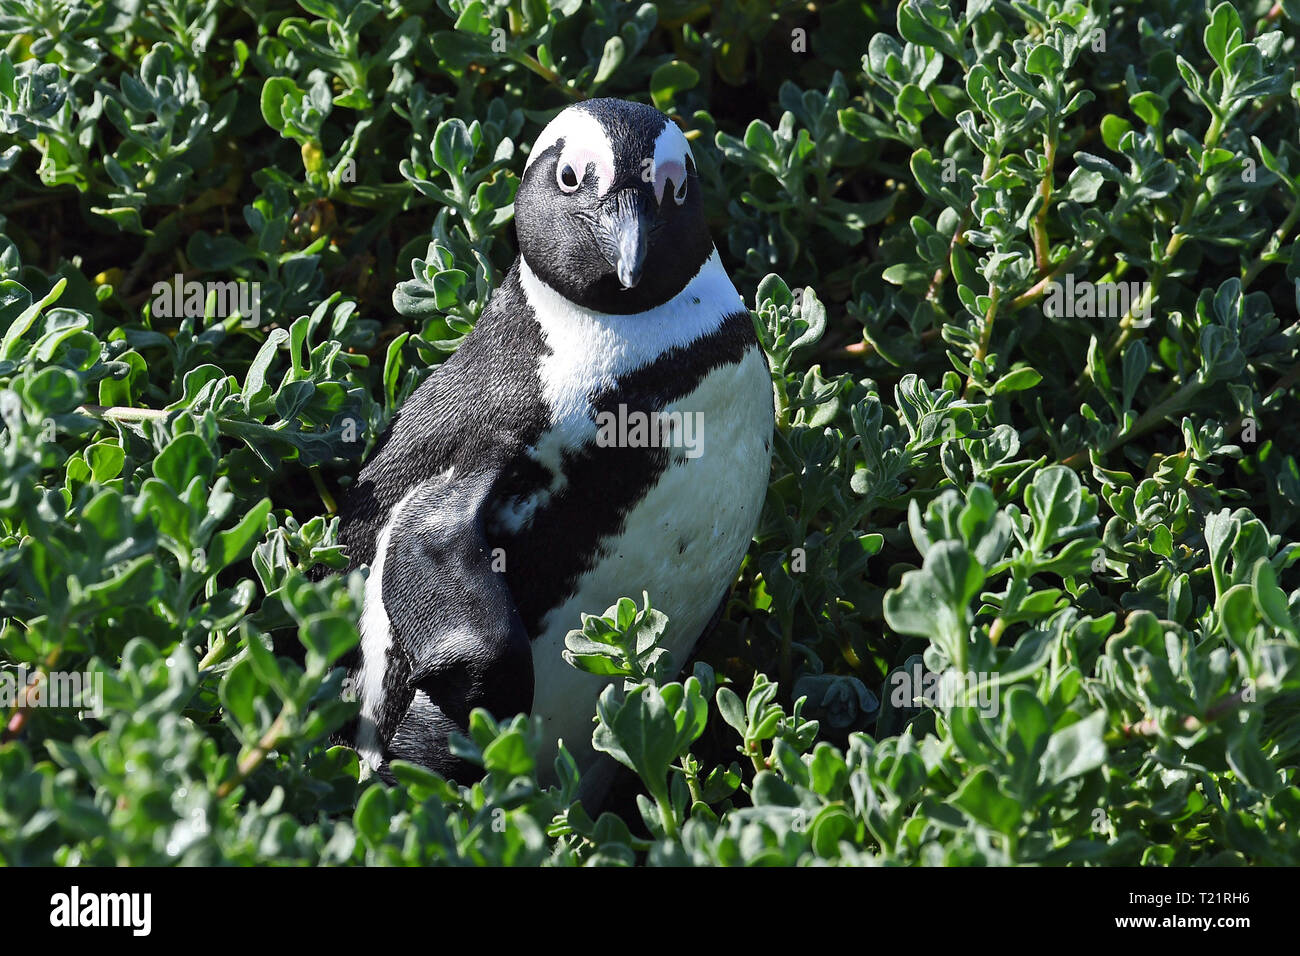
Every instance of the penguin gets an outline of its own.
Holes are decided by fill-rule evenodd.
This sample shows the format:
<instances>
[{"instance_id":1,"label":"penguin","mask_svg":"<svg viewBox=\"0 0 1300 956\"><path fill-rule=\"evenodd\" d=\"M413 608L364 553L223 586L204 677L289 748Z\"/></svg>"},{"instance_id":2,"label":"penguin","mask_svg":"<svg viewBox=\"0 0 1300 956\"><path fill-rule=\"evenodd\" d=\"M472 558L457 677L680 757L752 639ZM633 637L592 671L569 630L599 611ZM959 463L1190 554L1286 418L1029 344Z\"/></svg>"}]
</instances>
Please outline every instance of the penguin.
<instances>
[{"instance_id":1,"label":"penguin","mask_svg":"<svg viewBox=\"0 0 1300 956\"><path fill-rule=\"evenodd\" d=\"M613 99L590 99L565 108L542 130L527 158L514 205L518 256L460 347L405 401L375 445L341 509L339 538L352 568L369 567L350 681L360 702L353 743L368 766L387 779L390 760L412 761L460 783L472 782L478 771L448 748L451 734L466 731L471 710L482 706L500 720L525 712L541 717L547 736L538 771L547 781L561 740L583 774L583 793L597 794L616 768L592 748L596 700L611 678L580 672L563 659L565 634L580 625L582 612L599 614L622 597L646 593L669 620L662 643L679 669L724 604L756 528L768 485L774 413L770 370L742 298L725 270L707 229L694 157L683 131L652 106Z\"/></svg>"}]
</instances>

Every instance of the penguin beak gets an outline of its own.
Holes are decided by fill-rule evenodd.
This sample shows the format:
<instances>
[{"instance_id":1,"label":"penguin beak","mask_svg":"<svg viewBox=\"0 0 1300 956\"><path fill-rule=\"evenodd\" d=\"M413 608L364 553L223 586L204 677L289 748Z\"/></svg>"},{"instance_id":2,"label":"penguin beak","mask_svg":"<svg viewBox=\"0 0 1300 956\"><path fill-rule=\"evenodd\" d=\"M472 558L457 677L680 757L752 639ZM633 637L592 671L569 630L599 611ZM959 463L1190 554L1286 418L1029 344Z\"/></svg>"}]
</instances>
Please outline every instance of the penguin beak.
<instances>
[{"instance_id":1,"label":"penguin beak","mask_svg":"<svg viewBox=\"0 0 1300 956\"><path fill-rule=\"evenodd\" d=\"M601 249L624 290L634 288L642 278L648 246L651 222L646 200L639 190L630 188L619 191L607 205L600 218L599 228Z\"/></svg>"}]
</instances>

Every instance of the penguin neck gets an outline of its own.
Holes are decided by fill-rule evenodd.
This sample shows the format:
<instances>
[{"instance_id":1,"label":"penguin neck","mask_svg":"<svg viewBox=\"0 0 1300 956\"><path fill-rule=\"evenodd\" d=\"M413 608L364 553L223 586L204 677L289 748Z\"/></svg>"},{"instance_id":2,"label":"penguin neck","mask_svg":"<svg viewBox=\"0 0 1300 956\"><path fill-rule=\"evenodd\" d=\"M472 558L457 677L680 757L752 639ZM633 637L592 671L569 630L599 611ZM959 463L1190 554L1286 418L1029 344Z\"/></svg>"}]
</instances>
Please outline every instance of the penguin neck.
<instances>
[{"instance_id":1,"label":"penguin neck","mask_svg":"<svg viewBox=\"0 0 1300 956\"><path fill-rule=\"evenodd\" d=\"M685 287L668 301L640 313L612 314L595 311L570 301L540 278L521 255L518 260L518 279L547 345L556 354L584 354L595 358L614 375L648 364L674 348L684 347L718 330L727 318L747 309L723 266L715 247L711 253Z\"/></svg>"}]
</instances>

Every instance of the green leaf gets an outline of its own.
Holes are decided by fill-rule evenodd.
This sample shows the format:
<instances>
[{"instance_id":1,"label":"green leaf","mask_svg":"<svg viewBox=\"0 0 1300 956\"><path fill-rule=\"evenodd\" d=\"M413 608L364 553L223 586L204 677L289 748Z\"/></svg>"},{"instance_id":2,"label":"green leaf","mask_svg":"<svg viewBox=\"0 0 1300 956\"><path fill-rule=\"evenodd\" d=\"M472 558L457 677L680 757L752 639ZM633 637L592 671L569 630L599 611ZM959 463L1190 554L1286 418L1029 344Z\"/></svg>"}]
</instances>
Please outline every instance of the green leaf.
<instances>
[{"instance_id":1,"label":"green leaf","mask_svg":"<svg viewBox=\"0 0 1300 956\"><path fill-rule=\"evenodd\" d=\"M524 734L518 730L509 730L499 736L483 750L483 760L485 769L490 772L496 772L508 777L524 776L532 773L535 765L533 758L528 749Z\"/></svg>"},{"instance_id":2,"label":"green leaf","mask_svg":"<svg viewBox=\"0 0 1300 956\"><path fill-rule=\"evenodd\" d=\"M1059 51L1046 44L1040 44L1032 49L1026 60L1025 69L1030 73L1054 79L1063 73L1064 61Z\"/></svg>"},{"instance_id":3,"label":"green leaf","mask_svg":"<svg viewBox=\"0 0 1300 956\"><path fill-rule=\"evenodd\" d=\"M49 293L39 300L30 303L30 297L25 288L16 283L8 282L0 291L5 296L3 311L0 311L0 317L25 302L29 302L15 317L10 320L3 339L0 342L0 359L13 359L19 354L19 342L46 307L58 301L67 285L67 278L61 278L54 284ZM23 300L16 297L19 292L24 296Z\"/></svg>"},{"instance_id":4,"label":"green leaf","mask_svg":"<svg viewBox=\"0 0 1300 956\"><path fill-rule=\"evenodd\" d=\"M1069 468L1057 465L1049 467L1038 473L1025 492L1025 504L1034 526L1033 542L1037 553L1042 554L1047 546L1072 533L1083 521L1090 510L1077 474Z\"/></svg>"},{"instance_id":5,"label":"green leaf","mask_svg":"<svg viewBox=\"0 0 1300 956\"><path fill-rule=\"evenodd\" d=\"M1003 834L1012 834L1018 830L1023 811L1019 802L999 789L995 774L988 767L983 767L966 777L957 791L951 798L952 803L977 822Z\"/></svg>"},{"instance_id":6,"label":"green leaf","mask_svg":"<svg viewBox=\"0 0 1300 956\"><path fill-rule=\"evenodd\" d=\"M1115 152L1120 152L1120 144L1124 134L1132 130L1132 125L1128 120L1114 114L1107 114L1102 118L1101 125L1102 138L1107 148Z\"/></svg>"},{"instance_id":7,"label":"green leaf","mask_svg":"<svg viewBox=\"0 0 1300 956\"><path fill-rule=\"evenodd\" d=\"M919 125L932 110L930 99L920 87L915 84L907 84L899 92L896 99L896 108L900 116L915 125Z\"/></svg>"},{"instance_id":8,"label":"green leaf","mask_svg":"<svg viewBox=\"0 0 1300 956\"><path fill-rule=\"evenodd\" d=\"M677 97L682 92L693 88L699 83L700 75L692 66L682 60L673 60L656 68L651 76L650 89L652 100L655 106L662 111L670 111L673 107Z\"/></svg>"},{"instance_id":9,"label":"green leaf","mask_svg":"<svg viewBox=\"0 0 1300 956\"><path fill-rule=\"evenodd\" d=\"M260 99L261 112L266 124L284 135L286 127L285 111L287 106L290 110L296 109L304 98L304 93L290 78L283 76L268 77L263 86Z\"/></svg>"},{"instance_id":10,"label":"green leaf","mask_svg":"<svg viewBox=\"0 0 1300 956\"><path fill-rule=\"evenodd\" d=\"M1042 760L1042 778L1047 782L1054 784L1088 773L1104 764L1107 759L1107 750L1103 736L1106 725L1106 712L1098 709L1086 717L1054 733L1051 737Z\"/></svg>"},{"instance_id":11,"label":"green leaf","mask_svg":"<svg viewBox=\"0 0 1300 956\"><path fill-rule=\"evenodd\" d=\"M234 528L218 533L214 538L208 557L210 569L214 572L221 570L236 562L248 557L251 553L255 544L265 531L267 517L271 508L271 499L263 498L249 509Z\"/></svg>"},{"instance_id":12,"label":"green leaf","mask_svg":"<svg viewBox=\"0 0 1300 956\"><path fill-rule=\"evenodd\" d=\"M251 730L257 730L254 702L262 691L263 687L258 678L251 663L246 659L235 662L222 680L220 687L220 697L223 707L233 715L240 725Z\"/></svg>"},{"instance_id":13,"label":"green leaf","mask_svg":"<svg viewBox=\"0 0 1300 956\"><path fill-rule=\"evenodd\" d=\"M1004 375L994 384L993 394L1002 394L1030 389L1042 381L1042 375L1032 368L1022 367L1013 370Z\"/></svg>"},{"instance_id":14,"label":"green leaf","mask_svg":"<svg viewBox=\"0 0 1300 956\"><path fill-rule=\"evenodd\" d=\"M202 438L196 433L187 433L179 436L167 445L153 462L153 474L178 494L185 491L193 479L201 476L211 480L215 463L212 453Z\"/></svg>"},{"instance_id":15,"label":"green leaf","mask_svg":"<svg viewBox=\"0 0 1300 956\"><path fill-rule=\"evenodd\" d=\"M715 697L719 711L725 722L743 736L746 734L749 725L744 703L740 699L729 687L718 687Z\"/></svg>"},{"instance_id":16,"label":"green leaf","mask_svg":"<svg viewBox=\"0 0 1300 956\"><path fill-rule=\"evenodd\" d=\"M454 180L459 180L472 160L476 150L468 127L461 119L439 122L434 136L432 155L433 161L438 167L451 175Z\"/></svg>"},{"instance_id":17,"label":"green leaf","mask_svg":"<svg viewBox=\"0 0 1300 956\"><path fill-rule=\"evenodd\" d=\"M1274 571L1267 558L1261 557L1255 562L1251 577L1251 587L1256 606L1262 616L1273 626L1294 635L1300 635L1287 603L1286 595L1278 585Z\"/></svg>"},{"instance_id":18,"label":"green leaf","mask_svg":"<svg viewBox=\"0 0 1300 956\"><path fill-rule=\"evenodd\" d=\"M886 622L898 633L929 637L939 643L954 661L962 661L967 634L970 600L979 592L984 580L984 570L970 552L960 542L944 541L932 546L925 556L922 570L904 573L899 588L886 592L883 605Z\"/></svg>"},{"instance_id":19,"label":"green leaf","mask_svg":"<svg viewBox=\"0 0 1300 956\"><path fill-rule=\"evenodd\" d=\"M1242 42L1243 34L1240 16L1230 2L1222 2L1214 9L1203 35L1205 48L1215 62L1222 68L1226 67L1227 53Z\"/></svg>"},{"instance_id":20,"label":"green leaf","mask_svg":"<svg viewBox=\"0 0 1300 956\"><path fill-rule=\"evenodd\" d=\"M668 767L679 755L676 747L677 731L672 714L660 691L652 685L640 685L629 690L624 700L619 701L614 686L606 687L598 702L599 721L592 740L595 749L608 754L637 773L653 796L666 799Z\"/></svg>"},{"instance_id":21,"label":"green leaf","mask_svg":"<svg viewBox=\"0 0 1300 956\"><path fill-rule=\"evenodd\" d=\"M358 801L353 817L353 823L358 833L367 844L374 846L382 843L388 833L390 820L386 786L376 785L366 790Z\"/></svg>"},{"instance_id":22,"label":"green leaf","mask_svg":"<svg viewBox=\"0 0 1300 956\"><path fill-rule=\"evenodd\" d=\"M1134 113L1148 125L1154 127L1160 125L1169 106L1168 102L1160 95L1149 91L1144 91L1130 97L1129 104Z\"/></svg>"}]
</instances>

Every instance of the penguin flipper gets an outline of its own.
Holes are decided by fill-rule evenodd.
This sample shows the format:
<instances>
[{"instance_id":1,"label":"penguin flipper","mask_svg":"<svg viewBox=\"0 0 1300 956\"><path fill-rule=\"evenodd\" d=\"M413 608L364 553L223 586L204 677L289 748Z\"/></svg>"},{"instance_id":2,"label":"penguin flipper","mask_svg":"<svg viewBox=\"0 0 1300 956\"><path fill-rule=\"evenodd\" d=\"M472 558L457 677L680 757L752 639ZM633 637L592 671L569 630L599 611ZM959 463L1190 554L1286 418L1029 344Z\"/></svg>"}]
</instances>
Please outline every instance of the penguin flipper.
<instances>
[{"instance_id":1,"label":"penguin flipper","mask_svg":"<svg viewBox=\"0 0 1300 956\"><path fill-rule=\"evenodd\" d=\"M406 660L397 670L401 686L393 687L385 680L385 696L404 710L385 749L385 760L406 759L466 783L479 771L450 752L449 735L454 732L468 733L470 711L481 706L501 720L532 709L533 668L530 642L501 570L494 570L494 557L484 535L483 511L490 475L467 480L449 478L422 483L408 498L393 519L382 572L382 595L399 659Z\"/></svg>"}]
</instances>

